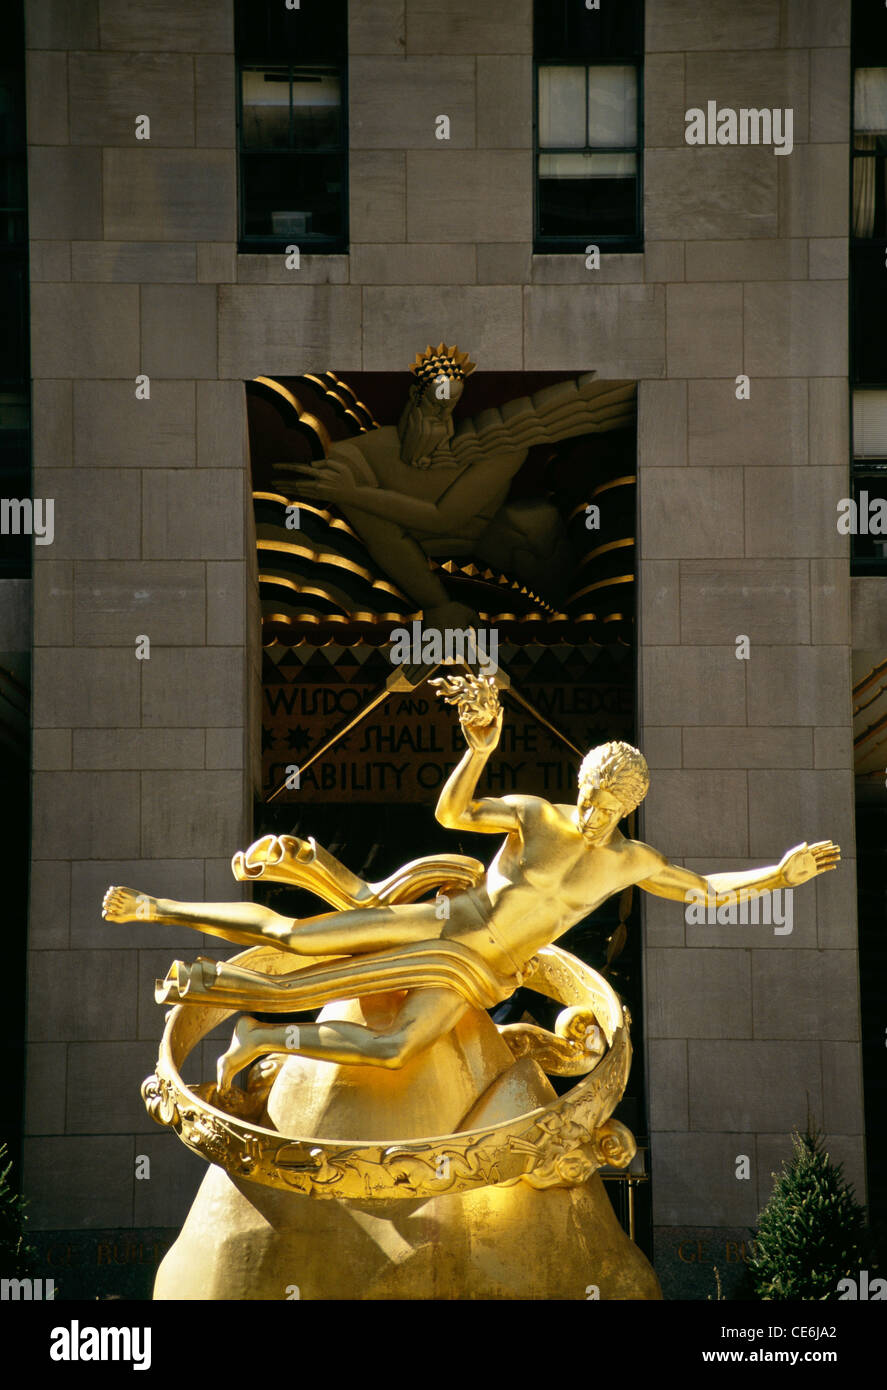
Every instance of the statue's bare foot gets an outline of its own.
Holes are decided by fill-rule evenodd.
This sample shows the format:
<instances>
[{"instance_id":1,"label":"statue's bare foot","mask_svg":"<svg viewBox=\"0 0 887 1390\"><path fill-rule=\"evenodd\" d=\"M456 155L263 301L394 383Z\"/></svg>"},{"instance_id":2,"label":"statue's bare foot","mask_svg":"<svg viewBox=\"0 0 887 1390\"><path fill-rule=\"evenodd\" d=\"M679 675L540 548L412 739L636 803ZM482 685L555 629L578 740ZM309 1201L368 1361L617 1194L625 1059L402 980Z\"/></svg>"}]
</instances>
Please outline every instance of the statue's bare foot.
<instances>
[{"instance_id":1,"label":"statue's bare foot","mask_svg":"<svg viewBox=\"0 0 887 1390\"><path fill-rule=\"evenodd\" d=\"M141 921L150 921L156 918L156 899L146 894L121 886L110 886L104 896L102 908L102 915L105 920L118 922Z\"/></svg>"},{"instance_id":2,"label":"statue's bare foot","mask_svg":"<svg viewBox=\"0 0 887 1390\"><path fill-rule=\"evenodd\" d=\"M245 1015L237 1021L229 1048L217 1061L217 1086L220 1093L229 1092L233 1085L233 1079L242 1069L262 1054L262 1046L257 1044L256 1034L265 1030L267 1026L250 1017Z\"/></svg>"}]
</instances>

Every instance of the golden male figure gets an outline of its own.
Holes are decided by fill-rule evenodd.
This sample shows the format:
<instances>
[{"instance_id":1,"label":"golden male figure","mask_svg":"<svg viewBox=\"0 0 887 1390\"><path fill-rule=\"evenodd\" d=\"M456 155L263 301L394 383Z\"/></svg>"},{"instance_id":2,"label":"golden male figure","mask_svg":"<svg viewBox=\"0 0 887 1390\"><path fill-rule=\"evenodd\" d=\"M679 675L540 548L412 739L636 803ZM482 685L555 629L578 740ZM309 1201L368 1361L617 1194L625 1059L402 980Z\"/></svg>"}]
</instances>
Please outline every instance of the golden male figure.
<instances>
[{"instance_id":1,"label":"golden male figure","mask_svg":"<svg viewBox=\"0 0 887 1390\"><path fill-rule=\"evenodd\" d=\"M126 888L108 888L102 914L111 921L147 920L186 925L240 944L270 943L298 955L348 958L278 976L266 976L231 965L200 961L188 968L176 962L160 998L247 1006L259 1011L297 1011L311 1006L305 984L322 976L330 1001L406 986L406 996L391 1026L378 1031L357 1023L331 1020L293 1026L260 1023L247 1016L238 1022L230 1050L218 1061L219 1090L229 1089L237 1072L264 1052L290 1052L338 1063L399 1067L454 1027L471 1002L488 1007L513 993L534 953L555 941L607 899L630 885L678 902L700 893L706 903L742 901L776 889L793 888L837 866L840 850L830 840L789 850L777 866L704 876L673 864L655 848L622 836L617 825L644 797L650 784L646 763L639 751L620 741L593 749L581 764L577 805L556 805L532 795L476 798L477 783L499 739L503 717L493 681L461 675L439 682L442 695L457 706L468 749L441 792L435 815L444 827L506 836L479 885L445 900L448 915L441 915L441 901L347 910L294 921L256 903L192 904L151 898ZM379 965L374 988L361 987L361 970Z\"/></svg>"}]
</instances>

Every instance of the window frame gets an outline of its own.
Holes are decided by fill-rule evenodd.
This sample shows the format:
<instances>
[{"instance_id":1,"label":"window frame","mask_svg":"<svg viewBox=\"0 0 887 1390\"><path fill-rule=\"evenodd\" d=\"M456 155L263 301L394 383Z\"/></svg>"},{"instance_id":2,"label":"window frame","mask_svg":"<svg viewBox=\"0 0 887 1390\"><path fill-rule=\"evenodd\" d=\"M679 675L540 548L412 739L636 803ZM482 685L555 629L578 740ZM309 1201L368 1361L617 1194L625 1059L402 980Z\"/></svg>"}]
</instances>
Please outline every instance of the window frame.
<instances>
[{"instance_id":1,"label":"window frame","mask_svg":"<svg viewBox=\"0 0 887 1390\"><path fill-rule=\"evenodd\" d=\"M874 151L857 151L855 147L856 133L856 72L864 68L887 68L887 13L863 14L858 0L853 0L851 7L850 85L850 120L849 141L850 157L847 228L848 250L848 297L849 319L848 368L851 391L867 389L887 389L887 378L876 381L860 379L858 363L856 296L863 276L859 274L858 265L867 249L874 256L878 247L882 267L887 259L887 236L858 237L854 233L854 196L857 159L887 158Z\"/></svg>"},{"instance_id":2,"label":"window frame","mask_svg":"<svg viewBox=\"0 0 887 1390\"><path fill-rule=\"evenodd\" d=\"M533 128L532 139L533 167L533 250L535 254L585 254L590 243L609 253L639 254L644 252L645 128L645 0L627 0L623 8L590 14L577 6L579 0L533 0ZM632 144L543 149L540 145L540 68L560 66L582 66L586 71L586 142L588 138L588 69L629 66L635 70L637 92L635 133ZM542 155L563 153L614 154L632 155L636 159L633 227L631 231L607 232L595 229L595 213L591 209L581 230L570 233L543 233L541 227L541 197L539 165Z\"/></svg>"},{"instance_id":3,"label":"window frame","mask_svg":"<svg viewBox=\"0 0 887 1390\"><path fill-rule=\"evenodd\" d=\"M349 253L350 187L348 66L347 57L339 61L318 61L314 63L281 62L238 59L235 64L236 86L238 243L238 254L284 254L288 245L298 245L301 255L340 255ZM341 228L335 235L299 234L292 233L281 236L249 234L245 231L247 206L244 185L244 155L270 155L297 158L301 155L326 155L341 158L342 171ZM337 76L340 84L339 141L336 145L308 147L247 148L244 144L242 73L252 71L264 72L276 70L288 72L290 91L290 131L292 136L292 89L295 72L319 72Z\"/></svg>"},{"instance_id":4,"label":"window frame","mask_svg":"<svg viewBox=\"0 0 887 1390\"><path fill-rule=\"evenodd\" d=\"M533 59L533 238L535 254L584 254L589 244L597 245L603 250L630 253L642 252L644 248L643 223L644 103L643 62L627 61L623 57L591 58L571 55L563 58ZM540 186L539 163L541 155L562 153L583 154L633 154L636 160L635 197L635 230L631 233L596 234L591 228L580 234L543 234L540 229ZM614 67L630 67L635 69L637 94L635 144L622 146L541 147L539 143L539 69L551 67L583 67L586 73L585 92L585 132L588 139L588 71L593 68Z\"/></svg>"},{"instance_id":5,"label":"window frame","mask_svg":"<svg viewBox=\"0 0 887 1390\"><path fill-rule=\"evenodd\" d=\"M848 496L856 500L858 491L863 488L868 477L884 477L887 473L887 455L861 455L856 453L856 418L855 401L856 395L865 392L876 392L887 393L887 385L858 384L850 380L850 471ZM851 533L851 576L887 574L887 556L859 555L857 544L858 533Z\"/></svg>"},{"instance_id":6,"label":"window frame","mask_svg":"<svg viewBox=\"0 0 887 1390\"><path fill-rule=\"evenodd\" d=\"M856 307L857 292L868 278L866 271L861 265L866 253L879 262L882 269L887 261L887 233L868 237L856 235L854 228L854 206L857 161L882 159L887 166L887 154L874 151L856 151L856 73L859 68L882 68L887 78L887 54L882 61L856 61L858 55L854 52L851 63L850 138L850 165L848 227L848 291L850 324L849 345L849 372L852 389L887 389L887 377L877 380L861 379L857 334L860 325Z\"/></svg>"},{"instance_id":7,"label":"window frame","mask_svg":"<svg viewBox=\"0 0 887 1390\"><path fill-rule=\"evenodd\" d=\"M5 341L0 382L0 493L5 498L31 497L33 487L31 453L30 298L28 192L27 97L24 19L21 5L11 5L0 19L0 78L8 108L7 136L0 144L2 238L0 242L0 309L4 314ZM27 533L5 535L0 550L0 579L29 579L32 571L32 538ZM7 202L8 191L18 183L21 197Z\"/></svg>"},{"instance_id":8,"label":"window frame","mask_svg":"<svg viewBox=\"0 0 887 1390\"><path fill-rule=\"evenodd\" d=\"M883 71L887 81L887 54L879 61L866 61L856 62L854 53L851 63L850 118L850 186L849 194L850 204L849 229L848 238L851 248L857 245L869 246L881 242L887 243L887 227L884 233L869 237L857 236L854 232L853 214L856 178L856 165L859 160L883 160L885 164L885 181L887 181L887 151L867 150L856 150L856 135L867 133L857 131L856 116L856 74L858 70L875 69Z\"/></svg>"}]
</instances>

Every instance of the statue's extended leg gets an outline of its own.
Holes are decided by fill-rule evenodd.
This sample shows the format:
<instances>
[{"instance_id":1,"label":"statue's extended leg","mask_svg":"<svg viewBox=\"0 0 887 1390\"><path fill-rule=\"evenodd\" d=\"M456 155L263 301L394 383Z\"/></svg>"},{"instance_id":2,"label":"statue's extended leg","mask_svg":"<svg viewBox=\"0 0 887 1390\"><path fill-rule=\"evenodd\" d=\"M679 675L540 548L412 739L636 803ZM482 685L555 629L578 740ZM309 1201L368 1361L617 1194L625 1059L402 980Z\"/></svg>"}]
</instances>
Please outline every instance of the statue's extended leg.
<instances>
[{"instance_id":1,"label":"statue's extended leg","mask_svg":"<svg viewBox=\"0 0 887 1390\"><path fill-rule=\"evenodd\" d=\"M229 1089L236 1073L265 1052L287 1052L346 1065L372 1065L396 1070L452 1029L469 1006L457 993L445 988L431 988L410 991L390 1027L380 1033L361 1024L334 1020L296 1025L261 1023L245 1015L238 1021L230 1048L217 1062L217 1079L220 1092Z\"/></svg>"},{"instance_id":2,"label":"statue's extended leg","mask_svg":"<svg viewBox=\"0 0 887 1390\"><path fill-rule=\"evenodd\" d=\"M155 898L128 887L109 887L104 897L102 915L106 920L119 922L144 921L167 925L181 925L234 942L249 945L281 942L281 938L292 930L292 919L286 918L259 904L248 902L222 903L197 903Z\"/></svg>"},{"instance_id":3,"label":"statue's extended leg","mask_svg":"<svg viewBox=\"0 0 887 1390\"><path fill-rule=\"evenodd\" d=\"M293 920L280 915L257 903L187 903L149 897L130 888L110 888L105 896L103 915L110 921L146 920L169 925L182 925L240 944L273 944L284 950L307 955L349 955L384 949L440 936L441 924L433 903L352 909Z\"/></svg>"}]
</instances>

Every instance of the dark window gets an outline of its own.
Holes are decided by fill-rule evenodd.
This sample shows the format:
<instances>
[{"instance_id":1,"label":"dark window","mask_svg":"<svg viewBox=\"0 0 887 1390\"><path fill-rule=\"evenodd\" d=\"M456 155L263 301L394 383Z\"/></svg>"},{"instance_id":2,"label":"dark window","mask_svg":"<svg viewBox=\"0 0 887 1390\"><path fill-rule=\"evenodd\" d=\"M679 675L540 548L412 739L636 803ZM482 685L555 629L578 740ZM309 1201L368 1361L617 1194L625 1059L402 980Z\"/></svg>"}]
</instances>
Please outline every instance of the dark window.
<instances>
[{"instance_id":1,"label":"dark window","mask_svg":"<svg viewBox=\"0 0 887 1390\"><path fill-rule=\"evenodd\" d=\"M852 236L859 239L884 238L887 234L887 200L885 196L885 157L887 153L887 63L875 66L860 53L858 62L854 63L853 82L853 209Z\"/></svg>"},{"instance_id":2,"label":"dark window","mask_svg":"<svg viewBox=\"0 0 887 1390\"><path fill-rule=\"evenodd\" d=\"M29 431L30 411L30 381L28 315L28 249L24 61L24 34L21 5L13 3L0 12L0 321L4 327L0 337L0 499L25 499L31 496ZM30 573L31 543L28 534L0 534L0 578L25 577Z\"/></svg>"},{"instance_id":3,"label":"dark window","mask_svg":"<svg viewBox=\"0 0 887 1390\"><path fill-rule=\"evenodd\" d=\"M0 301L3 305L4 332L0 339L0 389L26 386L29 377L27 339L27 195L24 82L21 68L0 56Z\"/></svg>"},{"instance_id":4,"label":"dark window","mask_svg":"<svg viewBox=\"0 0 887 1390\"><path fill-rule=\"evenodd\" d=\"M851 517L852 553L854 573L887 573L887 529L884 524L887 519L887 390L855 390L853 397L853 457L850 495L857 505Z\"/></svg>"},{"instance_id":5,"label":"dark window","mask_svg":"<svg viewBox=\"0 0 887 1390\"><path fill-rule=\"evenodd\" d=\"M856 529L853 547L854 568L857 573L873 572L883 573L887 564L887 532L882 521L887 515L887 459L874 460L855 460L853 475L853 498L856 504Z\"/></svg>"},{"instance_id":6,"label":"dark window","mask_svg":"<svg viewBox=\"0 0 887 1390\"><path fill-rule=\"evenodd\" d=\"M642 151L643 5L629 1L591 11L571 0L538 0L534 8L535 101L535 250L542 252L582 252L589 243L620 251L642 250Z\"/></svg>"},{"instance_id":7,"label":"dark window","mask_svg":"<svg viewBox=\"0 0 887 1390\"><path fill-rule=\"evenodd\" d=\"M344 0L327 0L291 10L280 4L257 4L255 0L238 0L237 15L238 96L240 185L240 250L280 252L293 243L306 253L347 251L347 6Z\"/></svg>"},{"instance_id":8,"label":"dark window","mask_svg":"<svg viewBox=\"0 0 887 1390\"><path fill-rule=\"evenodd\" d=\"M887 159L887 66L855 65L853 77L853 122L852 237L856 240L883 242L887 235L887 187L885 183L885 163Z\"/></svg>"},{"instance_id":9,"label":"dark window","mask_svg":"<svg viewBox=\"0 0 887 1390\"><path fill-rule=\"evenodd\" d=\"M856 503L856 526L851 533L853 573L887 573L887 536L880 536L881 501L887 497L887 6L856 0L852 10L852 105L850 247L851 380L855 388L853 395L853 452L850 494Z\"/></svg>"},{"instance_id":10,"label":"dark window","mask_svg":"<svg viewBox=\"0 0 887 1390\"><path fill-rule=\"evenodd\" d=\"M852 9L852 44L855 64L871 63L881 66L887 65L887 8L878 0L853 0Z\"/></svg>"},{"instance_id":11,"label":"dark window","mask_svg":"<svg viewBox=\"0 0 887 1390\"><path fill-rule=\"evenodd\" d=\"M874 385L887 384L887 267L884 262L887 255L887 243L871 242L865 243L854 242L851 249L851 298L853 321L853 379L857 384Z\"/></svg>"},{"instance_id":12,"label":"dark window","mask_svg":"<svg viewBox=\"0 0 887 1390\"><path fill-rule=\"evenodd\" d=\"M887 303L887 6L857 0L852 9L852 78L851 263L851 334L852 376L855 383L869 385L887 385L887 331L884 326Z\"/></svg>"},{"instance_id":13,"label":"dark window","mask_svg":"<svg viewBox=\"0 0 887 1390\"><path fill-rule=\"evenodd\" d=\"M861 131L857 123L860 112L854 111L854 205L857 198L857 166L861 154L875 163L874 186L868 174L867 198L874 200L873 226L867 236L864 227L851 231L851 331L853 380L882 387L853 392L853 454L851 493L857 503L857 520L864 491L869 533L852 536L853 574L887 574L887 537L870 534L877 499L887 497L887 353L874 317L884 303L884 286L887 279L887 232L883 220L884 186L883 146L864 152L857 149L857 132L871 136L872 130ZM857 774L856 839L858 858L858 900L862 1060L868 1180L868 1207L871 1224L883 1228L887 1215L887 1158L884 1141L887 1124L887 1058L883 1041L883 982L887 955L883 927L887 902L887 813L883 806L883 775L868 793L864 789L866 778ZM855 78L858 69L887 69L887 7L879 0L854 0L852 11L852 61L854 72L854 99L861 94ZM878 723L878 705L867 708L878 682L866 687L860 701L860 728ZM869 744L862 740L857 750L862 756L882 735L875 729ZM856 222L857 207L850 214Z\"/></svg>"}]
</instances>

